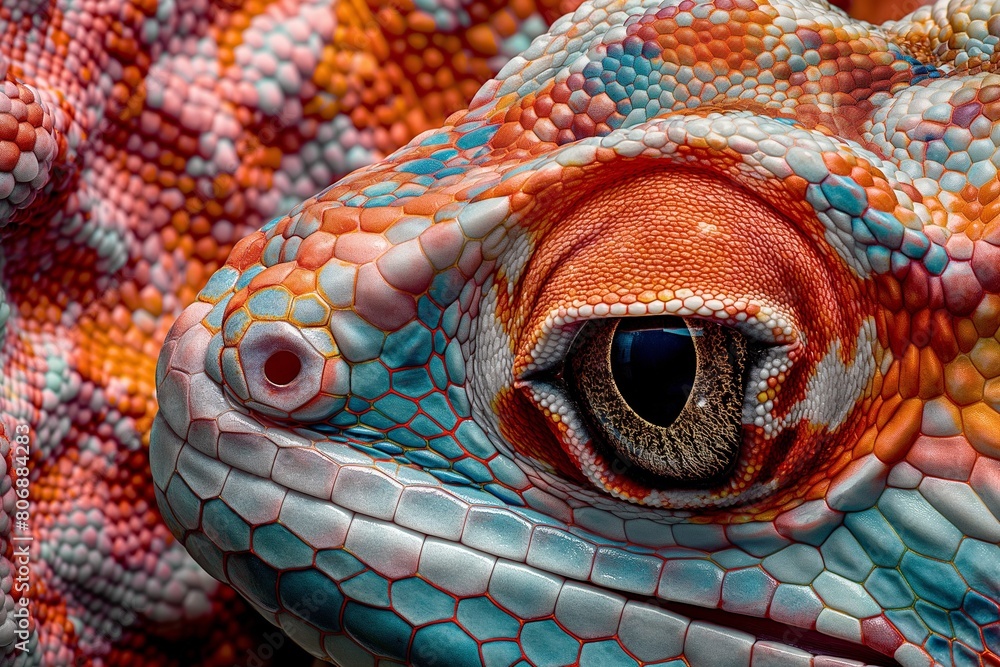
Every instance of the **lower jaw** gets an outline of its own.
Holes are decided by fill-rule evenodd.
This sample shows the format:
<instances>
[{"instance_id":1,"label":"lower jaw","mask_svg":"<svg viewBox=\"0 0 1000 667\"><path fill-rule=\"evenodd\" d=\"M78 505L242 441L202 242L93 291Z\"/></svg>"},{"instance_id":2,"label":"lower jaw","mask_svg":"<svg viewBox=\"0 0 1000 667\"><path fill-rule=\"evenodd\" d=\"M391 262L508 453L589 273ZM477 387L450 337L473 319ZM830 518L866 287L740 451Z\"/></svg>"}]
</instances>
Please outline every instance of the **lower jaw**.
<instances>
[{"instance_id":1,"label":"lower jaw","mask_svg":"<svg viewBox=\"0 0 1000 667\"><path fill-rule=\"evenodd\" d=\"M815 631L796 627L769 619L749 616L665 600L645 600L645 602L685 616L693 620L707 621L717 625L752 634L759 640L771 641L803 650L817 657L821 656L855 661L875 667L901 667L897 661L866 646L823 634Z\"/></svg>"},{"instance_id":2,"label":"lower jaw","mask_svg":"<svg viewBox=\"0 0 1000 667\"><path fill-rule=\"evenodd\" d=\"M705 621L721 627L750 634L760 641L766 641L796 648L818 657L826 657L843 661L827 663L828 667L845 667L861 665L876 667L901 667L897 661L867 646L772 620L656 598L640 597L620 591L613 591L619 594L653 606L657 606L695 621ZM250 475L257 476L257 472L243 471ZM298 492L309 494L304 489ZM580 582L593 586L588 582Z\"/></svg>"}]
</instances>

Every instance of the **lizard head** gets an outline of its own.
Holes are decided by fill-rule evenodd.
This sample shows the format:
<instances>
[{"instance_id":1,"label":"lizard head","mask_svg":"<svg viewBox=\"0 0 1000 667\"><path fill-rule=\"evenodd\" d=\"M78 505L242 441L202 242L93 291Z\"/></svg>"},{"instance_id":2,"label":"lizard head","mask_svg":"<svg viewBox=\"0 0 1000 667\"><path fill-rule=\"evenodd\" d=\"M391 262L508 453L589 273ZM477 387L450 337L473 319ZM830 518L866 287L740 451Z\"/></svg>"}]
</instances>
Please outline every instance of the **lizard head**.
<instances>
[{"instance_id":1,"label":"lizard head","mask_svg":"<svg viewBox=\"0 0 1000 667\"><path fill-rule=\"evenodd\" d=\"M989 3L943 2L881 27L855 22L821 2L598 1L559 21L481 90L469 108L372 167L361 169L244 239L174 326L156 371L160 411L151 433L151 466L164 519L195 558L314 655L349 665L384 659L413 664L677 664L705 665L996 664L1000 650L1000 342L1000 182L997 177L1000 77L989 73L1000 27Z\"/></svg>"}]
</instances>

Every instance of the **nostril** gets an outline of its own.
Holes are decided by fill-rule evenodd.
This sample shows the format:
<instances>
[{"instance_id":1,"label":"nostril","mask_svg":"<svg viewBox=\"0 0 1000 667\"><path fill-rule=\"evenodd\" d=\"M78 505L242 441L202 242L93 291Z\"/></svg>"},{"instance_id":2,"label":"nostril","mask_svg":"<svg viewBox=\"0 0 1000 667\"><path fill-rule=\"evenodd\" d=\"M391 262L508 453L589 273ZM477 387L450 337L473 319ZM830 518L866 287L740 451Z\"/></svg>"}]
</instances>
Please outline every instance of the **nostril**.
<instances>
[{"instance_id":1,"label":"nostril","mask_svg":"<svg viewBox=\"0 0 1000 667\"><path fill-rule=\"evenodd\" d=\"M298 356L293 352L286 350L278 350L270 355L266 361L264 367L264 374L267 380L271 383L278 386L285 386L293 382L299 375L301 368L301 362Z\"/></svg>"}]
</instances>

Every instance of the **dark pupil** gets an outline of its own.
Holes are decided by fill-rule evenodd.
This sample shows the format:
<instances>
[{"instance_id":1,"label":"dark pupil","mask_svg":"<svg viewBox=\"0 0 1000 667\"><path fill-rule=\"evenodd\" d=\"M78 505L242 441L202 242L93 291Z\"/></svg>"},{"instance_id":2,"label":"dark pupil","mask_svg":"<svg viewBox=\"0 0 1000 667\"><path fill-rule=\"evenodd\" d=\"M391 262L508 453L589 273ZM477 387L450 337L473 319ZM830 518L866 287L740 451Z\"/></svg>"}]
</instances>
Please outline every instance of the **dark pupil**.
<instances>
[{"instance_id":1,"label":"dark pupil","mask_svg":"<svg viewBox=\"0 0 1000 667\"><path fill-rule=\"evenodd\" d=\"M691 332L680 317L664 317L651 320L645 318L621 323L614 334L610 352L612 376L621 395L634 412L647 421L658 426L669 427L679 416L687 401L694 383L697 369L696 354Z\"/></svg>"},{"instance_id":2,"label":"dark pupil","mask_svg":"<svg viewBox=\"0 0 1000 667\"><path fill-rule=\"evenodd\" d=\"M295 380L301 369L301 362L297 355L292 352L285 350L280 350L273 353L266 361L264 367L264 375L272 384L280 386L288 385Z\"/></svg>"}]
</instances>

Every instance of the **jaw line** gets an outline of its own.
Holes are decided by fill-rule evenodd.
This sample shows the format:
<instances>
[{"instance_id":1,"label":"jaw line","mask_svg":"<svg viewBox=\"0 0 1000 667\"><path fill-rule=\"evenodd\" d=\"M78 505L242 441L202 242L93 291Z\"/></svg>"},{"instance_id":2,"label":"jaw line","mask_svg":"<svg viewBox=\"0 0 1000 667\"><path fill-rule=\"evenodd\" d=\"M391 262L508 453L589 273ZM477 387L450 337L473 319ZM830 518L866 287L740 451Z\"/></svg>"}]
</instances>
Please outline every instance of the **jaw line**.
<instances>
[{"instance_id":1,"label":"jaw line","mask_svg":"<svg viewBox=\"0 0 1000 667\"><path fill-rule=\"evenodd\" d=\"M565 582L624 597L630 603L655 607L691 623L707 624L728 631L734 630L754 636L757 641L783 648L799 649L816 657L825 656L856 661L860 664L884 667L900 667L898 662L865 646L768 619L742 615L717 609L707 608L605 588L590 582L565 578ZM321 495L301 484L294 488L287 482L302 479L299 473L293 471L285 477L282 483L227 463L232 470L243 472L243 484L258 479L261 483L276 484L289 492L299 493L350 511L361 517L375 521L393 523L393 519L384 515L380 517L368 514L354 503L348 503L338 497L336 487L330 495ZM310 446L292 446L296 449L310 449L339 466L364 463L364 454L355 450L350 443L332 440L317 433ZM456 547L484 556L494 555L467 546L456 540L446 540ZM237 412L236 419L257 422L252 416ZM423 532L424 539L444 539ZM508 561L522 566L527 565L518 561ZM527 566L547 574L543 569ZM303 439L301 430L296 440ZM506 559L497 556L498 562Z\"/></svg>"}]
</instances>

